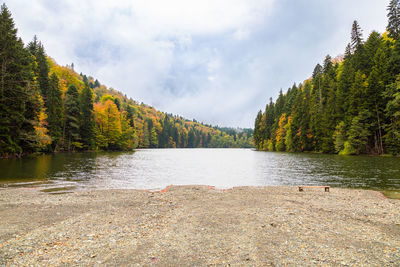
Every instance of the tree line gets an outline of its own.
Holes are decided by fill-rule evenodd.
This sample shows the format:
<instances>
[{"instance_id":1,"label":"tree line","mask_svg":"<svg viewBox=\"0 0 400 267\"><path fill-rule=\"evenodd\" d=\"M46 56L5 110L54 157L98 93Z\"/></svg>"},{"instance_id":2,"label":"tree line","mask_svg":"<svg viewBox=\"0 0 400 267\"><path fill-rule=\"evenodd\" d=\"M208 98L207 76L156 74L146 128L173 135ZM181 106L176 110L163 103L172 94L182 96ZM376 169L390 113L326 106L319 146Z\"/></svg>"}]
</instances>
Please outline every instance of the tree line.
<instances>
[{"instance_id":1,"label":"tree line","mask_svg":"<svg viewBox=\"0 0 400 267\"><path fill-rule=\"evenodd\" d=\"M305 151L346 154L400 154L400 7L399 0L392 0L388 7L388 20L387 31L383 34L373 31L365 41L360 27L357 21L352 24L351 39L345 50L344 56L333 59L328 55L322 64L317 64L310 78L298 85L294 84L284 95L281 89L279 96L274 103L271 98L264 111L259 111L255 120L254 139L255 145L258 150L300 152Z\"/></svg>"},{"instance_id":2,"label":"tree line","mask_svg":"<svg viewBox=\"0 0 400 267\"><path fill-rule=\"evenodd\" d=\"M75 73L73 64L64 67L56 64L54 60L47 56L43 44L35 37L25 46L22 40L17 35L17 29L7 7L3 3L0 14L0 153L0 157L18 156L40 152L96 150L130 150L135 148L216 147L252 147L251 132L238 130L226 132L210 126L159 111L145 104L140 104L118 91L108 88L92 77Z\"/></svg>"}]
</instances>

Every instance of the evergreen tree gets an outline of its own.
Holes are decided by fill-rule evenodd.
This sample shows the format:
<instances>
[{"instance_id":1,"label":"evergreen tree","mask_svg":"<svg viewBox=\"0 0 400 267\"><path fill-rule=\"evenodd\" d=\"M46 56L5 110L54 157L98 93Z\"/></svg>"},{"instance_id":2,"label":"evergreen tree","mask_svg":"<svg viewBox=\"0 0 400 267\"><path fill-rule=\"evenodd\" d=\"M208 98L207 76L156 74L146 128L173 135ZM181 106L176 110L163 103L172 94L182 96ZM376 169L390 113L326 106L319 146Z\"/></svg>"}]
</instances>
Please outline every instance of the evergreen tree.
<instances>
[{"instance_id":1,"label":"evergreen tree","mask_svg":"<svg viewBox=\"0 0 400 267\"><path fill-rule=\"evenodd\" d=\"M342 154L358 154L367 152L368 141L370 134L370 126L369 121L372 114L366 110L362 110L359 115L353 118L351 126L349 130L348 137L348 141L345 142L344 149Z\"/></svg>"},{"instance_id":2,"label":"evergreen tree","mask_svg":"<svg viewBox=\"0 0 400 267\"><path fill-rule=\"evenodd\" d=\"M346 137L346 132L345 125L343 121L341 121L336 127L333 137L334 139L335 151L338 153L340 153L344 148L345 143L347 138Z\"/></svg>"},{"instance_id":3,"label":"evergreen tree","mask_svg":"<svg viewBox=\"0 0 400 267\"><path fill-rule=\"evenodd\" d=\"M143 142L142 146L145 148L149 148L150 146L150 136L151 138L149 131L148 121L145 121L144 125L143 126Z\"/></svg>"},{"instance_id":4,"label":"evergreen tree","mask_svg":"<svg viewBox=\"0 0 400 267\"><path fill-rule=\"evenodd\" d=\"M48 99L47 103L48 109L47 107L48 120L47 118L48 124L49 134L52 139L52 143L51 147L52 151L56 150L60 140L62 136L63 114L63 110L62 93L60 89L58 76L54 73L50 76L49 84Z\"/></svg>"},{"instance_id":5,"label":"evergreen tree","mask_svg":"<svg viewBox=\"0 0 400 267\"><path fill-rule=\"evenodd\" d=\"M364 74L359 70L355 75L355 78L353 83L351 87L350 88L349 94L348 103L346 118L350 118L346 121L351 121L351 117L352 118L357 115L362 107L366 97L365 97L367 90L367 88L368 84L366 75Z\"/></svg>"},{"instance_id":6,"label":"evergreen tree","mask_svg":"<svg viewBox=\"0 0 400 267\"><path fill-rule=\"evenodd\" d=\"M256 119L254 133L254 141L257 149L284 151L302 151L306 150L328 153L337 152L341 154L382 153L400 154L399 140L400 136L400 103L399 82L396 78L400 71L400 37L396 32L398 27L399 1L391 1L389 8L389 34L394 40L376 32L372 32L364 44L362 33L357 21L353 23L351 35L351 43L347 46L343 60L333 64L329 55L325 58L323 66L318 64L314 69L311 80L305 81L304 85L289 88L285 94L280 92L279 97L275 103L271 102L267 105L264 113L259 112ZM273 125L270 124L269 116L272 116Z\"/></svg>"},{"instance_id":7,"label":"evergreen tree","mask_svg":"<svg viewBox=\"0 0 400 267\"><path fill-rule=\"evenodd\" d=\"M272 138L272 137L271 133L274 122L274 104L272 100L272 98L270 98L270 102L267 106L265 112L265 131L264 138L267 140Z\"/></svg>"},{"instance_id":8,"label":"evergreen tree","mask_svg":"<svg viewBox=\"0 0 400 267\"><path fill-rule=\"evenodd\" d=\"M351 36L351 50L353 53L358 49L360 48L363 42L362 33L362 31L357 21L355 20L353 23L352 27Z\"/></svg>"},{"instance_id":9,"label":"evergreen tree","mask_svg":"<svg viewBox=\"0 0 400 267\"><path fill-rule=\"evenodd\" d=\"M326 74L331 74L333 70L332 57L329 55L328 54L325 58L323 68L323 73Z\"/></svg>"},{"instance_id":10,"label":"evergreen tree","mask_svg":"<svg viewBox=\"0 0 400 267\"><path fill-rule=\"evenodd\" d=\"M388 19L388 24L387 29L389 32L389 36L395 40L399 40L400 34L400 4L399 0L391 0L387 9L388 13L387 15Z\"/></svg>"},{"instance_id":11,"label":"evergreen tree","mask_svg":"<svg viewBox=\"0 0 400 267\"><path fill-rule=\"evenodd\" d=\"M387 102L385 110L385 114L388 119L384 126L386 133L384 136L384 140L388 150L391 154L396 155L400 154L400 141L399 143L400 137L400 77L396 80L397 81L386 88L384 95L387 100Z\"/></svg>"},{"instance_id":12,"label":"evergreen tree","mask_svg":"<svg viewBox=\"0 0 400 267\"><path fill-rule=\"evenodd\" d=\"M80 132L79 126L80 116L79 94L77 89L74 85L70 85L66 93L65 100L65 106L64 129L64 148L69 151L73 151L76 148L81 148L82 144L79 142L80 138L79 132Z\"/></svg>"},{"instance_id":13,"label":"evergreen tree","mask_svg":"<svg viewBox=\"0 0 400 267\"><path fill-rule=\"evenodd\" d=\"M130 127L134 128L135 127L134 116L134 111L131 105L127 105L126 112L127 110L127 119L129 122Z\"/></svg>"},{"instance_id":14,"label":"evergreen tree","mask_svg":"<svg viewBox=\"0 0 400 267\"><path fill-rule=\"evenodd\" d=\"M375 148L377 153L381 154L384 152L383 141L382 125L383 119L382 115L385 107L384 103L383 94L385 86L384 79L385 75L384 75L386 60L384 55L381 49L379 49L376 54L374 60L375 64L368 79L368 86L366 92L366 100L364 105L365 109L370 109L375 115L374 129L375 137Z\"/></svg>"},{"instance_id":15,"label":"evergreen tree","mask_svg":"<svg viewBox=\"0 0 400 267\"><path fill-rule=\"evenodd\" d=\"M80 108L81 114L80 119L81 117L80 124L80 134L81 140L85 149L93 149L95 143L94 139L95 135L94 130L95 125L94 121L93 104L93 92L86 83L80 95Z\"/></svg>"},{"instance_id":16,"label":"evergreen tree","mask_svg":"<svg viewBox=\"0 0 400 267\"><path fill-rule=\"evenodd\" d=\"M321 74L323 69L321 65L319 63L315 66L312 76L313 80L314 79L320 74Z\"/></svg>"},{"instance_id":17,"label":"evergreen tree","mask_svg":"<svg viewBox=\"0 0 400 267\"><path fill-rule=\"evenodd\" d=\"M49 67L43 45L39 42L36 35L35 35L32 41L27 45L28 49L34 57L36 62L35 67L35 75L37 80L41 95L45 103L45 107L48 108L47 104L48 92L50 90L49 77Z\"/></svg>"},{"instance_id":18,"label":"evergreen tree","mask_svg":"<svg viewBox=\"0 0 400 267\"><path fill-rule=\"evenodd\" d=\"M370 35L368 39L365 44L365 49L367 61L366 62L366 68L364 72L367 76L369 75L372 70L373 64L374 66L374 61L370 59L374 59L376 52L377 54L378 49L382 47L383 45L383 39L379 33L375 31L373 31Z\"/></svg>"},{"instance_id":19,"label":"evergreen tree","mask_svg":"<svg viewBox=\"0 0 400 267\"><path fill-rule=\"evenodd\" d=\"M263 138L262 139L261 127L262 111L260 110L257 115L255 122L254 131L254 136L253 134L255 145L258 149L261 149L261 142Z\"/></svg>"},{"instance_id":20,"label":"evergreen tree","mask_svg":"<svg viewBox=\"0 0 400 267\"><path fill-rule=\"evenodd\" d=\"M0 111L0 155L7 156L20 155L24 152L30 151L34 151L37 143L34 137L35 133L34 125L38 120L38 116L40 109L40 104L38 101L38 95L33 83L32 70L32 60L27 49L24 48L22 40L17 37L17 32L11 14L5 4L1 5L0 20Z\"/></svg>"},{"instance_id":21,"label":"evergreen tree","mask_svg":"<svg viewBox=\"0 0 400 267\"><path fill-rule=\"evenodd\" d=\"M119 98L117 97L115 97L114 100L114 102L117 107L120 112L121 110L121 102Z\"/></svg>"},{"instance_id":22,"label":"evergreen tree","mask_svg":"<svg viewBox=\"0 0 400 267\"><path fill-rule=\"evenodd\" d=\"M195 134L193 129L190 129L188 135L188 142L187 147L190 148L194 148L195 146Z\"/></svg>"},{"instance_id":23,"label":"evergreen tree","mask_svg":"<svg viewBox=\"0 0 400 267\"><path fill-rule=\"evenodd\" d=\"M45 103L45 107L48 108L47 102L49 87L49 68L48 64L43 45L39 43L39 46L38 51L36 56L38 69L38 79L40 91Z\"/></svg>"}]
</instances>

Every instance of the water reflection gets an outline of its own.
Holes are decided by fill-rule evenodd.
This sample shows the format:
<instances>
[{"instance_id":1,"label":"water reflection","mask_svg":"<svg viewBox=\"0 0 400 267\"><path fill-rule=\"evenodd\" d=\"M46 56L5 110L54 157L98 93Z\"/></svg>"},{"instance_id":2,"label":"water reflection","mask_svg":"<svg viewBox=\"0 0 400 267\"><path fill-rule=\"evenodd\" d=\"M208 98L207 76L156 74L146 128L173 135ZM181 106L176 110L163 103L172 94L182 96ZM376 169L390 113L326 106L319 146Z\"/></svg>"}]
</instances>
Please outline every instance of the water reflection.
<instances>
[{"instance_id":1,"label":"water reflection","mask_svg":"<svg viewBox=\"0 0 400 267\"><path fill-rule=\"evenodd\" d=\"M222 188L245 185L310 185L321 184L339 187L364 188L383 190L400 189L400 158L342 156L334 155L277 153L259 152L247 149L160 149L158 150L139 150L134 153L63 153L51 155L45 155L35 158L0 160L0 183L4 186L40 186L49 192L53 189L57 191L68 190L116 188L159 189L171 184L181 185L186 184L205 184L212 185Z\"/></svg>"}]
</instances>

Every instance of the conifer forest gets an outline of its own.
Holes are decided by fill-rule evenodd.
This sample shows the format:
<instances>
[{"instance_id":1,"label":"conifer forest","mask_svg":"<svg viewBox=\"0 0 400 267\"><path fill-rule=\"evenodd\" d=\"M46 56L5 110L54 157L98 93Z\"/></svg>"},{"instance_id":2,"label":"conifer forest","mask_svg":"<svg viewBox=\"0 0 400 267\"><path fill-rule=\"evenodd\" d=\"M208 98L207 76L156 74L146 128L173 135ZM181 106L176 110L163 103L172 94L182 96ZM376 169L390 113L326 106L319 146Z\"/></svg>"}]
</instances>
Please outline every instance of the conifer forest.
<instances>
[{"instance_id":1,"label":"conifer forest","mask_svg":"<svg viewBox=\"0 0 400 267\"><path fill-rule=\"evenodd\" d=\"M380 155L385 154L399 155L400 151L400 5L398 0L392 0L387 8L387 32L381 33L374 31L367 36L363 35L362 26L356 21L352 24L350 41L346 48L344 55L333 58L327 55L322 64L316 65L310 77L300 84L295 84L284 93L281 91L276 101L271 100L267 104L264 111L259 111L255 120L254 141L258 150L273 151L338 153L343 155L370 154Z\"/></svg>"}]
</instances>

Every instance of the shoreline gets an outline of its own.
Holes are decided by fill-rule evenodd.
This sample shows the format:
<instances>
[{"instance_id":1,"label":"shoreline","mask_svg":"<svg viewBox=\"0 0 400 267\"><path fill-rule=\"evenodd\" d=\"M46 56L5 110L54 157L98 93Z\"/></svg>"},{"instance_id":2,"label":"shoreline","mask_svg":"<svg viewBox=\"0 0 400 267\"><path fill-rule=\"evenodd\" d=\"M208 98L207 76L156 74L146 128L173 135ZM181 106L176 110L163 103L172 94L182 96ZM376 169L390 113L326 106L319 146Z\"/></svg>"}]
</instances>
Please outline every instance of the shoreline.
<instances>
[{"instance_id":1,"label":"shoreline","mask_svg":"<svg viewBox=\"0 0 400 267\"><path fill-rule=\"evenodd\" d=\"M19 183L2 183L0 180L0 190L15 189L37 189L43 192L51 194L67 194L76 192L89 191L95 191L118 190L137 190L152 193L163 193L167 192L169 188L179 186L196 186L207 187L210 189L218 191L224 191L231 190L235 188L246 187L294 187L292 188L299 187L296 185L289 185L285 186L281 185L267 186L236 186L225 188L218 188L217 186L198 184L180 185L176 185L172 184L164 187L165 188L148 188L116 189L111 188L109 189L88 189L68 191L68 185L66 191L64 191L65 187L46 188L38 187L33 186L36 185L40 185L43 181L32 180L34 181L23 182ZM355 190L361 190L375 192L379 197L400 200L400 189L379 189L359 188L331 187L336 189Z\"/></svg>"},{"instance_id":2,"label":"shoreline","mask_svg":"<svg viewBox=\"0 0 400 267\"><path fill-rule=\"evenodd\" d=\"M283 186L257 187L237 187L222 191L209 186L169 186L160 193L132 189L79 191L68 194L50 194L42 192L37 188L9 188L0 190L0 215L2 222L0 229L0 265L78 265L89 266L99 264L108 266L121 265L232 265L236 266L251 265L311 265L315 264L334 265L365 265L386 266L400 262L400 201L381 197L379 192L367 190L331 188L331 192L327 193L322 189L307 189L299 193L297 187Z\"/></svg>"}]
</instances>

